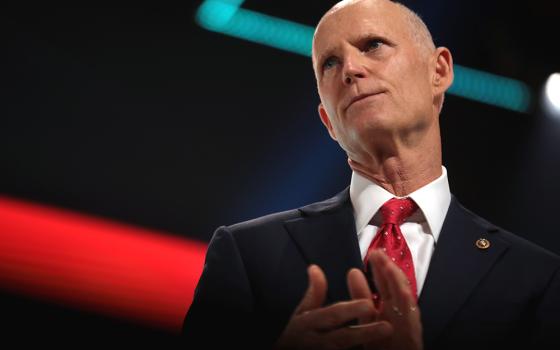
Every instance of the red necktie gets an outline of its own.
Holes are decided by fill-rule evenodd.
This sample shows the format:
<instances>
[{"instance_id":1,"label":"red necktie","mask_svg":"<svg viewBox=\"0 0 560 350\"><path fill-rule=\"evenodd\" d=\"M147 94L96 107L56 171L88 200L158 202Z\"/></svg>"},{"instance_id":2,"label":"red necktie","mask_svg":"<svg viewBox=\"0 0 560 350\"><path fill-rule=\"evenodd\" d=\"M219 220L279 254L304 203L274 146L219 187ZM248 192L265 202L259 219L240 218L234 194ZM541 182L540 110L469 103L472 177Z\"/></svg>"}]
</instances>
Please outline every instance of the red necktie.
<instances>
[{"instance_id":1,"label":"red necktie","mask_svg":"<svg viewBox=\"0 0 560 350\"><path fill-rule=\"evenodd\" d=\"M367 272L369 268L367 261L367 257L370 252L376 249L382 249L392 261L396 263L405 274L409 280L414 297L417 298L417 290L414 266L412 256L405 239L401 231L400 226L406 219L415 212L418 207L416 203L410 198L397 199L393 198L383 204L380 210L382 215L382 224L376 234L368 249L364 263Z\"/></svg>"}]
</instances>

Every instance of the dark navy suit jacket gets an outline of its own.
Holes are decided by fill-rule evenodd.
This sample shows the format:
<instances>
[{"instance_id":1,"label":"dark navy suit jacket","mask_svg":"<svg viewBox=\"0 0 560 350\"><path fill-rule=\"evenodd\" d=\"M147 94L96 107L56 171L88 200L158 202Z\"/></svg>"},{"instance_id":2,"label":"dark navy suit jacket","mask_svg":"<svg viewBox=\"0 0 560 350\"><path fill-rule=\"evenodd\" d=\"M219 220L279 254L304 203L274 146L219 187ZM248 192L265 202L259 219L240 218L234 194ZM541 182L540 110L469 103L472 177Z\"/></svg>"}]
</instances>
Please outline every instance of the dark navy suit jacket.
<instances>
[{"instance_id":1,"label":"dark navy suit jacket","mask_svg":"<svg viewBox=\"0 0 560 350\"><path fill-rule=\"evenodd\" d=\"M183 328L185 339L193 348L269 348L280 334L308 287L306 270L309 264L317 264L324 270L328 281L328 304L350 299L346 284L346 272L353 267L363 269L348 188L335 197L294 210L273 214L253 220L218 229L210 242L203 272L195 292L194 301L186 316ZM551 348L560 349L560 258L532 243L491 224L464 208L453 197L434 252L419 301L426 349L487 349L530 348L556 345ZM491 242L488 249L478 249L475 243L481 237Z\"/></svg>"}]
</instances>

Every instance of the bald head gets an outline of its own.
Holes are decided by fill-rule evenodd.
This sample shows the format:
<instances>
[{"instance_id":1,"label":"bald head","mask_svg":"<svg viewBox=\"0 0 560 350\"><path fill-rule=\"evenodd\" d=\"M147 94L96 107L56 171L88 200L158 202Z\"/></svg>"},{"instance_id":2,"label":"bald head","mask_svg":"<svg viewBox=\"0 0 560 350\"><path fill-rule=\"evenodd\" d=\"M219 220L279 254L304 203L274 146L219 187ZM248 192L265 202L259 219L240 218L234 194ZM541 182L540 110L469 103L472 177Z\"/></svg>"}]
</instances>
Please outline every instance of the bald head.
<instances>
[{"instance_id":1,"label":"bald head","mask_svg":"<svg viewBox=\"0 0 560 350\"><path fill-rule=\"evenodd\" d=\"M419 15L404 5L395 1L383 0L342 0L334 5L334 6L323 15L316 28L313 41L315 42L316 34L322 23L334 14L342 9L360 2L366 1L379 6L386 6L391 7L402 16L406 25L409 35L417 46L421 53L426 55L431 53L436 49L430 32L426 25ZM315 60L314 54L311 59Z\"/></svg>"},{"instance_id":2,"label":"bald head","mask_svg":"<svg viewBox=\"0 0 560 350\"><path fill-rule=\"evenodd\" d=\"M387 0L346 0L337 4L323 16L316 29L313 42L313 65L320 99L319 114L330 134L347 152L352 160L361 158L365 163L376 157L375 153L387 146L383 141L402 137L403 144L410 145L420 141L429 132L435 144L441 108L445 92L453 81L451 52L446 48L442 47L436 49L428 29L419 17L403 5Z\"/></svg>"}]
</instances>

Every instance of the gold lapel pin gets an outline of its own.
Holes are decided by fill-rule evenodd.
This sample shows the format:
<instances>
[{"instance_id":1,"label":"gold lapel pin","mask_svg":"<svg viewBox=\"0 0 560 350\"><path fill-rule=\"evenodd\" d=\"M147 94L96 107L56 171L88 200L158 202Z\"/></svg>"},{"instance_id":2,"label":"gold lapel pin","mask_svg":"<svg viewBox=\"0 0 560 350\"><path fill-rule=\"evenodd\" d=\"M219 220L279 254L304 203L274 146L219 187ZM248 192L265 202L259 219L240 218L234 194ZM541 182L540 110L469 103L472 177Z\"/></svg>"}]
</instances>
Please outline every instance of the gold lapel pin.
<instances>
[{"instance_id":1,"label":"gold lapel pin","mask_svg":"<svg viewBox=\"0 0 560 350\"><path fill-rule=\"evenodd\" d=\"M482 238L479 238L476 242L476 247L482 250L488 249L490 246L490 242L486 239Z\"/></svg>"}]
</instances>

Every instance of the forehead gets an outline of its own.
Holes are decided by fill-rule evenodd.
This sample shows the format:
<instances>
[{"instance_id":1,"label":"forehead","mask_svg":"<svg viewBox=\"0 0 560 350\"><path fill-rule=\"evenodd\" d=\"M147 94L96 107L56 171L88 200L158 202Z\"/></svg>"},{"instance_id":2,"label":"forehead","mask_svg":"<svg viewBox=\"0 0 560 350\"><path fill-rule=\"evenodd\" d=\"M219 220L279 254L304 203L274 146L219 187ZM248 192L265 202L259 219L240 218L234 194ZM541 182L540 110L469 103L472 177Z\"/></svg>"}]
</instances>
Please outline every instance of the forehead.
<instances>
[{"instance_id":1,"label":"forehead","mask_svg":"<svg viewBox=\"0 0 560 350\"><path fill-rule=\"evenodd\" d=\"M326 14L320 22L315 33L313 44L313 58L320 56L324 52L332 50L343 42L352 42L367 35L377 35L396 40L406 38L407 28L402 11L394 4L388 1L371 1L365 0L337 8L333 11Z\"/></svg>"}]
</instances>

